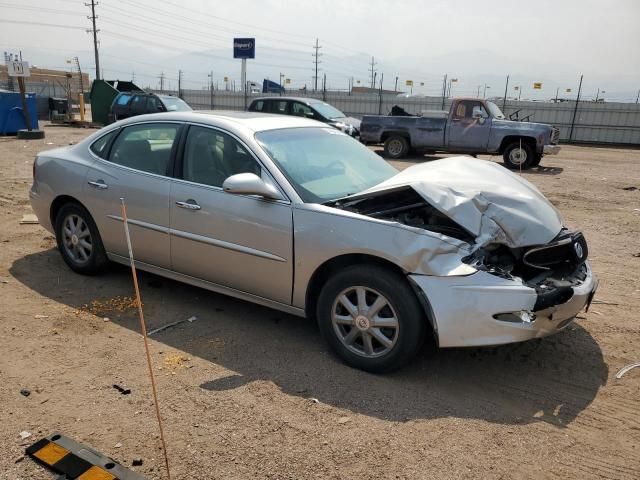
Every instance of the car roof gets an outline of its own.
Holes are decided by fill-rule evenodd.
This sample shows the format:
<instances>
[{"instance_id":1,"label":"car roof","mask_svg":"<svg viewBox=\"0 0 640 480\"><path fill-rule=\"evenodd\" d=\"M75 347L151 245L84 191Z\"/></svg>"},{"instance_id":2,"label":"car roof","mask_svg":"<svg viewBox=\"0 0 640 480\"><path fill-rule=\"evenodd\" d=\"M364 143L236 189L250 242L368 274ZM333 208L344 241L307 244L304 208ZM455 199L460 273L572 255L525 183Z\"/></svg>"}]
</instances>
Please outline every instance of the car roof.
<instances>
[{"instance_id":1,"label":"car roof","mask_svg":"<svg viewBox=\"0 0 640 480\"><path fill-rule=\"evenodd\" d=\"M327 103L319 99L306 97L277 96L271 96L269 97L261 97L255 98L252 102L268 100L273 100L280 101L284 100L289 101L298 101L302 103L310 104Z\"/></svg>"},{"instance_id":2,"label":"car roof","mask_svg":"<svg viewBox=\"0 0 640 480\"><path fill-rule=\"evenodd\" d=\"M117 122L123 126L130 123L138 123L144 121L156 121L160 120L202 123L218 127L231 124L255 132L288 128L311 127L322 127L326 128L326 124L306 118L258 112L232 111L208 111L200 110L188 112L168 112L139 115Z\"/></svg>"}]
</instances>

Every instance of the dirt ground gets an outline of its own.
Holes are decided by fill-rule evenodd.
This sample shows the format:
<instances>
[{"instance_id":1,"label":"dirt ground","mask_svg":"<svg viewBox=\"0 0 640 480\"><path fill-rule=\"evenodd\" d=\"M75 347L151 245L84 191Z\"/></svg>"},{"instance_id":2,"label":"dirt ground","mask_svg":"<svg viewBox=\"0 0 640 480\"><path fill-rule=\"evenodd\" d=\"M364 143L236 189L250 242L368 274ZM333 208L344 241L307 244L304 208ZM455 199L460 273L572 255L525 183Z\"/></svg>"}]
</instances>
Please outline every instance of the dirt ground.
<instances>
[{"instance_id":1,"label":"dirt ground","mask_svg":"<svg viewBox=\"0 0 640 480\"><path fill-rule=\"evenodd\" d=\"M624 190L626 186L640 188L640 150L564 146L560 155L543 159L541 169L523 173L561 210L569 226L582 229L588 239L593 268L601 281L595 304L564 332L543 340L497 348L424 351L412 365L396 373L378 376L351 369L336 359L321 340L314 323L148 274L141 273L141 289L149 329L194 316L198 318L152 336L151 343L173 479L255 479L572 478L640 478L640 367L617 380L614 375L623 366L640 360L640 190ZM55 249L53 237L38 225L19 225L22 215L31 212L28 199L33 157L38 151L80 140L92 130L46 127L46 140L29 142L0 137L0 479L50 479L52 475L22 456L26 445L56 430L95 448L130 468L133 458L143 458L144 465L132 468L149 478L165 478L138 318L128 299L133 293L130 271L114 265L106 275L86 278L70 272ZM418 157L394 164L402 168L434 157ZM122 395L112 385L130 387L132 394ZM28 398L20 394L23 387L32 391ZM21 431L33 434L21 441Z\"/></svg>"}]
</instances>

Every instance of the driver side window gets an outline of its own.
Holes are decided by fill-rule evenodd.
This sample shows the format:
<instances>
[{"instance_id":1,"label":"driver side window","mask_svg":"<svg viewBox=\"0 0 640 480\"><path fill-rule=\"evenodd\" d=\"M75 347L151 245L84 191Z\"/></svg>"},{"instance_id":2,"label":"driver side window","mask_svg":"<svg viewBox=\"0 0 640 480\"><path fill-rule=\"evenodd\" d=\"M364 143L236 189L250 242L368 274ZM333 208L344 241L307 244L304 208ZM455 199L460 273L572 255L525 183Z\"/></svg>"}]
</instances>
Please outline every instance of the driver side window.
<instances>
[{"instance_id":1,"label":"driver side window","mask_svg":"<svg viewBox=\"0 0 640 480\"><path fill-rule=\"evenodd\" d=\"M213 129L196 126L190 126L188 133L185 146L183 166L183 179L193 182L218 187L222 187L223 182L230 176L240 173L253 173L261 177L261 167L242 145L229 135Z\"/></svg>"},{"instance_id":2,"label":"driver side window","mask_svg":"<svg viewBox=\"0 0 640 480\"><path fill-rule=\"evenodd\" d=\"M292 107L292 115L297 116L308 118L313 118L314 114L313 110L308 106L302 103L298 102L293 102Z\"/></svg>"}]
</instances>

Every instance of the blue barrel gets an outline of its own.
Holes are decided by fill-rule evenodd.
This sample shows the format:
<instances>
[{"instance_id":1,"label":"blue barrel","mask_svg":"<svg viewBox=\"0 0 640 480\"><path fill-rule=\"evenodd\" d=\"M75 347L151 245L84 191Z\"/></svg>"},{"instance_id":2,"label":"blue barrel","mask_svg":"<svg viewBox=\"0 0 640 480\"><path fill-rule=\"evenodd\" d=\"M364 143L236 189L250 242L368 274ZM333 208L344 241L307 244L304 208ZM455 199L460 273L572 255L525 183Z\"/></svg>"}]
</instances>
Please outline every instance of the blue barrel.
<instances>
[{"instance_id":1,"label":"blue barrel","mask_svg":"<svg viewBox=\"0 0 640 480\"><path fill-rule=\"evenodd\" d=\"M15 134L20 130L27 128L24 118L20 93L0 90L0 135ZM32 129L38 129L38 119L36 97L36 93L26 93L27 108L29 110Z\"/></svg>"}]
</instances>

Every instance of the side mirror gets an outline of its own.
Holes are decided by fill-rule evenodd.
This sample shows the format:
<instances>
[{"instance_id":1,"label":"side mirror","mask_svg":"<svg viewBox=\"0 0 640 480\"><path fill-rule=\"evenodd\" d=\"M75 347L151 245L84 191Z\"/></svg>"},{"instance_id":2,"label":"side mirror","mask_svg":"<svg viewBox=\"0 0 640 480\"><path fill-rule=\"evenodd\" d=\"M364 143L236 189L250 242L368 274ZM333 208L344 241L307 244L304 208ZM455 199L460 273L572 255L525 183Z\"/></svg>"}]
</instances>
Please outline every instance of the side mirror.
<instances>
[{"instance_id":1,"label":"side mirror","mask_svg":"<svg viewBox=\"0 0 640 480\"><path fill-rule=\"evenodd\" d=\"M251 173L240 173L228 177L223 183L222 187L225 192L233 194L256 195L273 200L280 200L283 198L276 188L266 183L259 177L255 174Z\"/></svg>"},{"instance_id":2,"label":"side mirror","mask_svg":"<svg viewBox=\"0 0 640 480\"><path fill-rule=\"evenodd\" d=\"M305 112L305 117L310 119L314 119L315 117L315 116L314 112Z\"/></svg>"}]
</instances>

